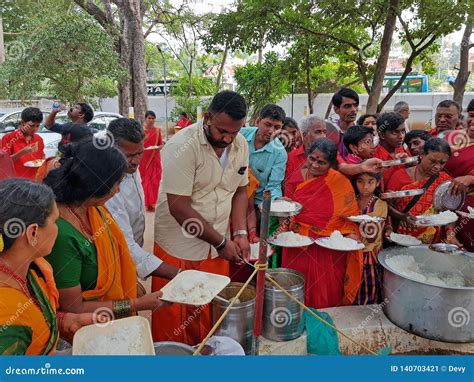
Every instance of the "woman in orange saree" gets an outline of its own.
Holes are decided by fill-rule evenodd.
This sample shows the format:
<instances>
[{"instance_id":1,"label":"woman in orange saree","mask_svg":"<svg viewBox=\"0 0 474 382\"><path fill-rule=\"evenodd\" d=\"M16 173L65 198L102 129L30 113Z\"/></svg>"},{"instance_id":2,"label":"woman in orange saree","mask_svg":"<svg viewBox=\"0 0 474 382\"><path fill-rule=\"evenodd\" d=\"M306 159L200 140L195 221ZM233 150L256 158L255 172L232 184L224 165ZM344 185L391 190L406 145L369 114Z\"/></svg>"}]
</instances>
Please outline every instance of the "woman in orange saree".
<instances>
[{"instance_id":1,"label":"woman in orange saree","mask_svg":"<svg viewBox=\"0 0 474 382\"><path fill-rule=\"evenodd\" d=\"M154 211L159 189L162 173L162 169L160 151L163 146L163 141L160 128L155 126L156 114L152 111L147 111L145 115L144 129L145 133L144 149L150 148L144 152L141 160L139 168L145 200L145 206L148 211Z\"/></svg>"},{"instance_id":2,"label":"woman in orange saree","mask_svg":"<svg viewBox=\"0 0 474 382\"><path fill-rule=\"evenodd\" d=\"M77 314L58 312L58 294L50 265L43 257L49 254L56 238L57 230L55 223L58 216L58 209L54 200L54 195L48 187L25 179L11 179L0 182L0 198L2 202L0 209L0 299L1 303L0 316L0 355L53 355L60 334L69 339L79 327L94 323L94 315L90 313Z\"/></svg>"},{"instance_id":3,"label":"woman in orange saree","mask_svg":"<svg viewBox=\"0 0 474 382\"><path fill-rule=\"evenodd\" d=\"M347 178L334 169L337 165L337 146L331 141L324 138L315 141L310 150L306 164L301 171L295 172L290 178L285 189L285 197L302 204L302 211L290 222L290 228L298 233L315 238L330 236L333 231L338 230L344 235L359 240L359 230L357 225L343 217L358 215L359 211L353 187ZM303 248L283 248L282 266L296 270L304 274L305 278L305 304L315 308L323 308L327 307L353 304L361 284L363 260L361 251L344 252L327 249L314 244Z\"/></svg>"},{"instance_id":4,"label":"woman in orange saree","mask_svg":"<svg viewBox=\"0 0 474 382\"><path fill-rule=\"evenodd\" d=\"M434 194L438 186L447 181L453 180L446 172L442 171L451 156L451 150L449 144L445 141L439 138L434 138L427 141L424 146L423 152L420 156L420 163L412 168L398 170L394 173L393 178L397 179L402 179L401 172L406 173L403 178L406 182L400 183L400 189L393 189L393 191L399 191L425 188L425 193L418 197L399 198L397 202L397 209L405 214L409 214L413 216L436 214L437 212L433 205ZM426 244L430 244L444 240L449 243L459 245L458 241L453 233L454 225L449 225L445 228L437 226L422 227L409 224L406 220L402 220L396 230L398 233L410 235L416 237ZM413 198L417 198L416 203L408 210L409 206L412 202Z\"/></svg>"}]
</instances>

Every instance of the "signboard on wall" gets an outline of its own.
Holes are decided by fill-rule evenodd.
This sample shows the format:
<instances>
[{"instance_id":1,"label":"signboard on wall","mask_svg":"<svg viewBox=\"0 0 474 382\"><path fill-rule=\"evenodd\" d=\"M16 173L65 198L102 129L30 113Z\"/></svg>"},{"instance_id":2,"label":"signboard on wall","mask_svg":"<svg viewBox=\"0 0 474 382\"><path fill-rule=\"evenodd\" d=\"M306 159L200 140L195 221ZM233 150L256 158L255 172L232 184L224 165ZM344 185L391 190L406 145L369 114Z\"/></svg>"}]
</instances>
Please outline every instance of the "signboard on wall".
<instances>
[{"instance_id":1,"label":"signboard on wall","mask_svg":"<svg viewBox=\"0 0 474 382\"><path fill-rule=\"evenodd\" d=\"M165 83L163 82L158 82L160 83L147 84L147 95L150 96L164 95L165 93ZM176 80L170 80L166 82L166 93L169 94L176 86L178 81Z\"/></svg>"}]
</instances>

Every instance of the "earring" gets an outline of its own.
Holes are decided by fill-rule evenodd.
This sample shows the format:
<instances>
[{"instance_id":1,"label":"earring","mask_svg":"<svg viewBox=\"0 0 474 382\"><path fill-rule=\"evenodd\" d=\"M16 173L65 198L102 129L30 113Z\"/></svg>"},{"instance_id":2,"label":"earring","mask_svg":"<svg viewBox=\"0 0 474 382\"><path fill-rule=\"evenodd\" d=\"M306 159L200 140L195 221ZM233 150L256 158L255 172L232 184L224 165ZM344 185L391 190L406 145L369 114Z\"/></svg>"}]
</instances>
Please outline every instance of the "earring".
<instances>
[{"instance_id":1,"label":"earring","mask_svg":"<svg viewBox=\"0 0 474 382\"><path fill-rule=\"evenodd\" d=\"M38 239L34 238L32 244L32 246L36 246L37 244L37 240Z\"/></svg>"}]
</instances>

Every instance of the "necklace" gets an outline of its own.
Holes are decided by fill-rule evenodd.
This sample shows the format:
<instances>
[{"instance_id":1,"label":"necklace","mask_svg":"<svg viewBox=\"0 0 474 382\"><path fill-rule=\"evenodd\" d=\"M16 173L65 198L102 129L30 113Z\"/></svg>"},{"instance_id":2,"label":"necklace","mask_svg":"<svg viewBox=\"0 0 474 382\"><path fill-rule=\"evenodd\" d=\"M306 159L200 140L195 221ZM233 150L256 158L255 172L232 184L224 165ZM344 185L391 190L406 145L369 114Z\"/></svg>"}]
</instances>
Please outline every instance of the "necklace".
<instances>
[{"instance_id":1,"label":"necklace","mask_svg":"<svg viewBox=\"0 0 474 382\"><path fill-rule=\"evenodd\" d=\"M362 213L365 213L369 211L369 208L371 204L377 197L375 194L372 194L372 195L369 199L365 208L363 210L362 208ZM360 196L358 198L360 201Z\"/></svg>"},{"instance_id":2,"label":"necklace","mask_svg":"<svg viewBox=\"0 0 474 382\"><path fill-rule=\"evenodd\" d=\"M39 305L37 301L31 294L28 288L27 282L28 281L17 274L10 268L5 264L0 264L0 271L12 277L20 286L22 291L35 305L39 307Z\"/></svg>"},{"instance_id":3,"label":"necklace","mask_svg":"<svg viewBox=\"0 0 474 382\"><path fill-rule=\"evenodd\" d=\"M90 236L88 237L93 237L93 233L92 232L88 227L88 226L74 209L68 206L66 206L67 209L78 221L82 230Z\"/></svg>"}]
</instances>

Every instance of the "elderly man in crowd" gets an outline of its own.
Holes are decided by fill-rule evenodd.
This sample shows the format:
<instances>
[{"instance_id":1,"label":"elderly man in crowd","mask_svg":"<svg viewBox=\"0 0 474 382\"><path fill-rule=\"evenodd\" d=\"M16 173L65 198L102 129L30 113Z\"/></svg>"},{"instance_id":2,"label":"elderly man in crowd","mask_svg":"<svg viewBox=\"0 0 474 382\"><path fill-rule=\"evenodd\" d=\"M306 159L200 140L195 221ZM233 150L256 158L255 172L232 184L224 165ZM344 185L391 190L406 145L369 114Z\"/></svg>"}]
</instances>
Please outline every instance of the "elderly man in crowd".
<instances>
[{"instance_id":1,"label":"elderly man in crowd","mask_svg":"<svg viewBox=\"0 0 474 382\"><path fill-rule=\"evenodd\" d=\"M460 105L456 102L451 100L444 100L438 104L436 109L435 120L435 127L428 132L434 137L437 137L441 132L449 130L454 130L457 128L461 115L461 109Z\"/></svg>"},{"instance_id":2,"label":"elderly man in crowd","mask_svg":"<svg viewBox=\"0 0 474 382\"><path fill-rule=\"evenodd\" d=\"M245 121L247 106L242 96L232 91L222 91L214 97L202 121L188 127L169 140L162 151L163 177L159 192L155 221L155 254L165 262L185 270L197 270L229 276L229 262L241 263L249 257L249 244L247 236L247 195L249 151L245 139L239 132ZM152 322L154 341L176 341L194 345L201 341L211 328L210 306L196 308L188 305L173 305L153 313ZM153 278L153 291L159 290L169 281L162 278ZM232 226L232 239L228 234Z\"/></svg>"},{"instance_id":3,"label":"elderly man in crowd","mask_svg":"<svg viewBox=\"0 0 474 382\"><path fill-rule=\"evenodd\" d=\"M394 105L394 109L393 111L401 115L404 120L404 125L406 133L410 132L408 125L406 121L407 121L410 115L410 110L409 105L407 102L403 101L399 101Z\"/></svg>"},{"instance_id":4,"label":"elderly man in crowd","mask_svg":"<svg viewBox=\"0 0 474 382\"><path fill-rule=\"evenodd\" d=\"M303 138L303 145L289 154L286 170L284 184L296 172L301 170L301 167L306 163L307 157L306 155L307 151L317 139L326 137L327 131L325 120L313 114L302 118L299 125ZM351 176L363 172L374 172L378 170L381 162L378 158L373 158L359 164L351 164L345 163L341 156L338 154L339 171L347 176Z\"/></svg>"}]
</instances>

